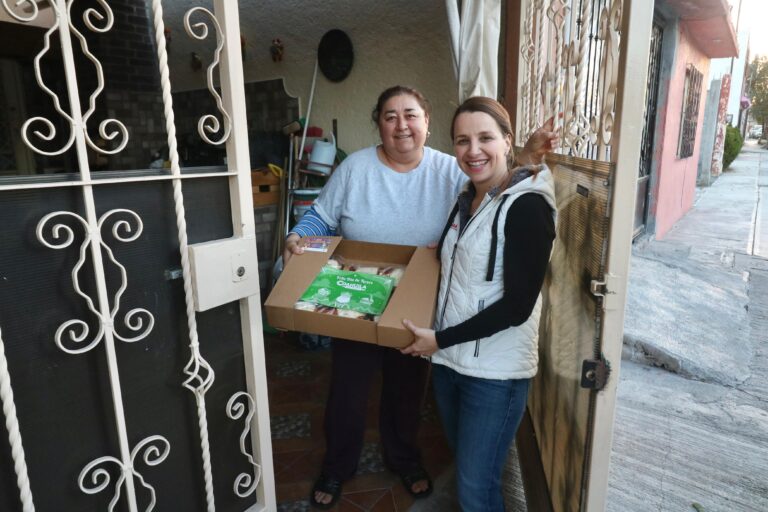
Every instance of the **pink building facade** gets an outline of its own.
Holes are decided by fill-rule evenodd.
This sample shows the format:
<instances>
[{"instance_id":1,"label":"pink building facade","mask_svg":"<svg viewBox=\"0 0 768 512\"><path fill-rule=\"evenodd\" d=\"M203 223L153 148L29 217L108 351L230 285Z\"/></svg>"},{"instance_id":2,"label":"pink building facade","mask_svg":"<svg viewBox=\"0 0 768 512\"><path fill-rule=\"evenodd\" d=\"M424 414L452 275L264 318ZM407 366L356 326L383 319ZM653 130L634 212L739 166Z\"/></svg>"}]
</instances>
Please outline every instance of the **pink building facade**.
<instances>
[{"instance_id":1,"label":"pink building facade","mask_svg":"<svg viewBox=\"0 0 768 512\"><path fill-rule=\"evenodd\" d=\"M672 71L669 81L668 94L660 132L656 140L661 142L656 153L659 162L656 197L656 239L662 238L669 230L691 207L694 200L698 165L700 152L705 103L703 90L695 115L696 119L695 141L692 155L681 158L679 151L686 87L687 68L691 65L704 76L708 75L710 58L701 51L689 35L689 28L682 22L677 33L677 47Z\"/></svg>"},{"instance_id":2,"label":"pink building facade","mask_svg":"<svg viewBox=\"0 0 768 512\"><path fill-rule=\"evenodd\" d=\"M711 59L738 55L738 44L731 16L731 9L726 0L654 0L655 12L645 113L643 142L639 172L637 205L635 219L635 238L644 232L661 240L692 206L695 196L700 159L712 159L716 119L707 115L705 127L705 115L708 98L706 78L709 74Z\"/></svg>"}]
</instances>

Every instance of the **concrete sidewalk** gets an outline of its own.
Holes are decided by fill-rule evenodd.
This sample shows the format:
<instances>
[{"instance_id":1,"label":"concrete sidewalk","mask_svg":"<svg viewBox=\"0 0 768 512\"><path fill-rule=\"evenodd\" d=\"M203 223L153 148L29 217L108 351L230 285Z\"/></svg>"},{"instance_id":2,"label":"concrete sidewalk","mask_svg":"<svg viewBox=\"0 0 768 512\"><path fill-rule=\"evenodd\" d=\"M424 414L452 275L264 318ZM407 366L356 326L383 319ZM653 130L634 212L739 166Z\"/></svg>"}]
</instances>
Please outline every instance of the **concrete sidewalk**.
<instances>
[{"instance_id":1,"label":"concrete sidewalk","mask_svg":"<svg viewBox=\"0 0 768 512\"><path fill-rule=\"evenodd\" d=\"M701 192L694 207L661 241L645 241L634 246L625 327L625 350L618 395L608 511L682 511L686 510L717 511L768 511L768 281L768 158L768 152L748 142L736 162L710 187Z\"/></svg>"}]
</instances>

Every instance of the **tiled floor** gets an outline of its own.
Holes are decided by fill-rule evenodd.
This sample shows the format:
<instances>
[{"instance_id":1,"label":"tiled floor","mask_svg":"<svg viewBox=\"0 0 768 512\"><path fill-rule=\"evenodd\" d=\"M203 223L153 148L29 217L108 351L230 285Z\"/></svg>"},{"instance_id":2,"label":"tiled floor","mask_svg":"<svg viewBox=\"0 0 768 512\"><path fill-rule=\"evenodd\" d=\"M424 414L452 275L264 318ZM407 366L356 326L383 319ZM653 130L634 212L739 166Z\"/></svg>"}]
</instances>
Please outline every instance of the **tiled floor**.
<instances>
[{"instance_id":1,"label":"tiled floor","mask_svg":"<svg viewBox=\"0 0 768 512\"><path fill-rule=\"evenodd\" d=\"M318 474L324 450L322 425L330 368L330 350L311 351L301 348L295 335L287 334L282 336L265 335L265 339L272 431L273 452L278 512L310 511L308 496L314 480ZM344 484L342 498L333 511L369 511L384 512L408 510L413 501L400 482L398 477L384 468L378 444L378 385L373 391L369 405L366 440L357 475ZM430 390L422 416L423 422L420 434L424 466L434 479L448 467L452 457L443 436Z\"/></svg>"}]
</instances>

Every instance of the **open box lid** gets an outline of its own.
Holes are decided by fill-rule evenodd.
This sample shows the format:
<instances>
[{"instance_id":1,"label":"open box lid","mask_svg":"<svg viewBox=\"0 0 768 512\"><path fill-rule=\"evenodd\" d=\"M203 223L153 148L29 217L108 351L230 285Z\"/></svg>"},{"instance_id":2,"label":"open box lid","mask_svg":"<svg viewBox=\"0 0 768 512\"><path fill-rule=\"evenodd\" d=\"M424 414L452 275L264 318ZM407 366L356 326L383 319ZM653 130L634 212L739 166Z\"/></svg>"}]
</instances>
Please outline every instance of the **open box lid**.
<instances>
[{"instance_id":1,"label":"open box lid","mask_svg":"<svg viewBox=\"0 0 768 512\"><path fill-rule=\"evenodd\" d=\"M323 237L330 241L326 252L305 251L300 258L292 257L285 266L283 272L265 302L265 307L268 311L271 323L293 330L294 319L293 310L295 304L310 285L331 256L343 237Z\"/></svg>"},{"instance_id":2,"label":"open box lid","mask_svg":"<svg viewBox=\"0 0 768 512\"><path fill-rule=\"evenodd\" d=\"M435 302L437 297L440 267L436 260L435 249L417 247L414 252L402 277L377 325L379 344L385 344L391 346L404 347L413 342L413 334L403 326L402 320L407 318L420 327L432 328L434 321Z\"/></svg>"}]
</instances>

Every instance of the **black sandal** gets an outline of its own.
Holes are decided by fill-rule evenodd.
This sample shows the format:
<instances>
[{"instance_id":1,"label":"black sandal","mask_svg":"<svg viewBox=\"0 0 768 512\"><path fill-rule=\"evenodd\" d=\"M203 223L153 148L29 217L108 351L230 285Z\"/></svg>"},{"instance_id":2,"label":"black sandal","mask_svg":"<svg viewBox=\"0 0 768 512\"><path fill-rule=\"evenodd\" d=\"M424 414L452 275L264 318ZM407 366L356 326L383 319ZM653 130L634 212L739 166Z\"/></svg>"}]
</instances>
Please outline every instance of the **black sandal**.
<instances>
[{"instance_id":1,"label":"black sandal","mask_svg":"<svg viewBox=\"0 0 768 512\"><path fill-rule=\"evenodd\" d=\"M341 494L342 486L342 481L325 475L321 474L315 482L309 496L309 503L315 508L325 510L329 509L335 506ZM328 503L324 503L318 502L315 498L315 492L319 492L331 495L333 499Z\"/></svg>"},{"instance_id":2,"label":"black sandal","mask_svg":"<svg viewBox=\"0 0 768 512\"><path fill-rule=\"evenodd\" d=\"M422 499L427 497L432 493L433 487L432 482L427 472L420 466L418 466L410 469L401 471L398 473L403 484L408 493L415 499ZM428 485L426 490L419 492L414 492L412 488L415 483L426 480Z\"/></svg>"}]
</instances>

